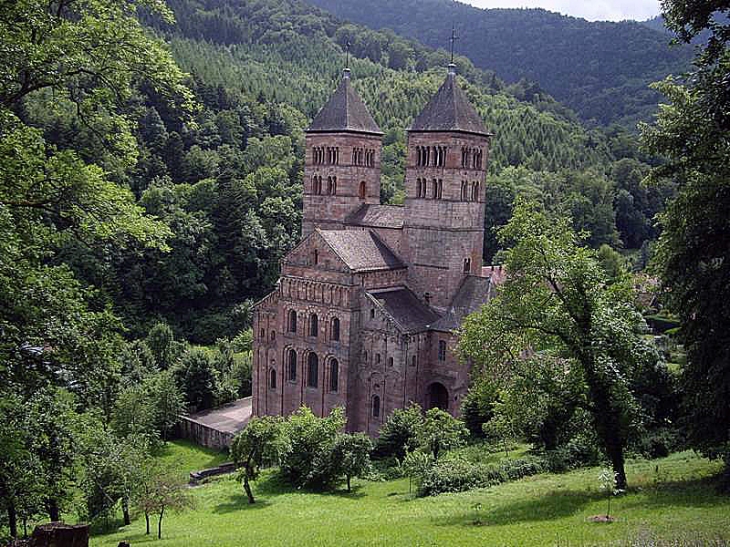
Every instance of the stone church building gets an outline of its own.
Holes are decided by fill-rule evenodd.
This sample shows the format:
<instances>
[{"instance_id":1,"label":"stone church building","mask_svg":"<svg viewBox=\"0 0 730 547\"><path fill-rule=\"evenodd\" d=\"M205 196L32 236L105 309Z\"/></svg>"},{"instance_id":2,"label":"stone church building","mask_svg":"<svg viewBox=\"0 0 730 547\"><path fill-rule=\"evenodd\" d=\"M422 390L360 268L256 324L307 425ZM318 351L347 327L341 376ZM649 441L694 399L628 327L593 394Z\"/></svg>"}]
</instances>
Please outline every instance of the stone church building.
<instances>
[{"instance_id":1,"label":"stone church building","mask_svg":"<svg viewBox=\"0 0 730 547\"><path fill-rule=\"evenodd\" d=\"M456 353L457 331L465 315L477 310L494 292L482 260L487 165L491 135L457 83L454 67L450 65L447 79L408 129L404 207L380 204L382 133L351 84L349 70L345 70L341 83L306 131L302 240L281 262L281 276L274 291L257 303L254 310L253 415L288 415L304 404L321 417L337 406L346 407L347 431L363 431L375 436L390 412L414 401L426 408L439 407L457 415L469 381L468 367L459 363Z\"/></svg>"}]
</instances>

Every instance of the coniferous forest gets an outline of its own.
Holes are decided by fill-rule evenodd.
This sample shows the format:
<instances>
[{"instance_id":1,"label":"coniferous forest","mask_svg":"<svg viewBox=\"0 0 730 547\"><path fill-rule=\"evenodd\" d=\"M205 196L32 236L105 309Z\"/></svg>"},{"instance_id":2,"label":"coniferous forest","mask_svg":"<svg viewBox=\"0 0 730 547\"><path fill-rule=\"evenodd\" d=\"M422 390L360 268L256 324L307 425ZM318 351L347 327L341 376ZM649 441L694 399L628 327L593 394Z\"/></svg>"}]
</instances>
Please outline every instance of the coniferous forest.
<instances>
[{"instance_id":1,"label":"coniferous forest","mask_svg":"<svg viewBox=\"0 0 730 547\"><path fill-rule=\"evenodd\" d=\"M540 248L574 269L557 273L556 287L575 291L551 319L561 327L574 318L577 331L528 332L505 328L505 319L487 311L468 324L462 351L483 373L506 355L485 349L496 342L538 350L525 375L480 376L463 407L464 423L410 409L388 421L375 446L366 438L339 436L342 415L320 423L303 411L285 423L258 423L231 451L247 487L275 460L296 487L325 489L356 476L413 478L421 495L497 485L523 476L615 461L604 440L646 459L689 448L724 464L725 489L730 467L730 358L728 170L730 32L727 0L663 1L663 19L680 44L670 47L667 33L633 22L596 24L539 10L480 10L447 0L376 2L277 0L19 0L0 3L0 541L48 518L99 522L120 512L128 525L137 512L162 518L165 508L187 510L191 503L177 483L158 469L155 458L169 443L180 414L213 407L251 394L252 305L275 287L281 259L298 243L301 231L304 130L334 90L349 58L353 85L384 132L381 201L403 204L406 130L444 79L452 21L460 31L455 60L460 84L494 136L489 160L484 261L520 272ZM493 469L468 461L476 451L466 441L503 447L532 446L539 454ZM521 319L546 309L517 285L502 300ZM327 442L307 457L292 447L308 428ZM605 322L605 330L584 328L574 303ZM440 459L439 448L461 452L454 466ZM538 269L526 268L526 278L543 287ZM562 376L565 362L586 364ZM616 474L616 494L628 487ZM352 461L352 469L339 469L338 461ZM370 455L383 463L370 468Z\"/></svg>"}]
</instances>

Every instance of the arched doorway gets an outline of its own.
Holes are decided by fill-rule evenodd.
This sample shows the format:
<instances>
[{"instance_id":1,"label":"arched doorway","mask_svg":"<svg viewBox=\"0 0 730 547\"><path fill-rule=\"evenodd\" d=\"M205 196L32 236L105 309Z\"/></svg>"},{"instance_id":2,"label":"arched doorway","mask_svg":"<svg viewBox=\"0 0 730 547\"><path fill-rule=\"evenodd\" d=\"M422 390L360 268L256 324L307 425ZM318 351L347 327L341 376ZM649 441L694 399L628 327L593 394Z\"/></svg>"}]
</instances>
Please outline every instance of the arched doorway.
<instances>
[{"instance_id":1,"label":"arched doorway","mask_svg":"<svg viewBox=\"0 0 730 547\"><path fill-rule=\"evenodd\" d=\"M427 409L436 408L446 411L448 411L449 395L447 390L444 385L438 382L430 384L427 391Z\"/></svg>"}]
</instances>

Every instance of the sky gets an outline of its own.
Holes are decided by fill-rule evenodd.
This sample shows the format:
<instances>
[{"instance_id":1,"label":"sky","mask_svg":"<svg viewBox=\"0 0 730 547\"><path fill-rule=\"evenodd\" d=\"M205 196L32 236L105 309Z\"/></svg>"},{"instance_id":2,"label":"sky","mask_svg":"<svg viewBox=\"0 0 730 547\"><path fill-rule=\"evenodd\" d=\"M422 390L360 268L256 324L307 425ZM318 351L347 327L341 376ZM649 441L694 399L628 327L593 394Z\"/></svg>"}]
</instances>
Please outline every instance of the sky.
<instances>
[{"instance_id":1,"label":"sky","mask_svg":"<svg viewBox=\"0 0 730 547\"><path fill-rule=\"evenodd\" d=\"M587 19L592 21L601 20L619 21L628 19L645 20L660 14L659 0L461 0L478 7L485 8L542 8L564 14Z\"/></svg>"}]
</instances>

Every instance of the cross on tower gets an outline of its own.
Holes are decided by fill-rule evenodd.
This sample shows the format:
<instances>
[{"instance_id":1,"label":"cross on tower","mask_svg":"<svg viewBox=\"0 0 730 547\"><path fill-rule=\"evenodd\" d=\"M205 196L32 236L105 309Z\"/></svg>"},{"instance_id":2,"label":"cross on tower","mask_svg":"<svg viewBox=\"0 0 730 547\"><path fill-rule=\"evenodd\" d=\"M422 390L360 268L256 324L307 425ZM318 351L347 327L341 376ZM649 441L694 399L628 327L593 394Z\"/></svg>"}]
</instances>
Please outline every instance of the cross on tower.
<instances>
[{"instance_id":1,"label":"cross on tower","mask_svg":"<svg viewBox=\"0 0 730 547\"><path fill-rule=\"evenodd\" d=\"M456 33L455 27L453 25L452 27L452 31L450 39L451 59L451 64L455 63L454 62L455 43L459 38Z\"/></svg>"}]
</instances>

